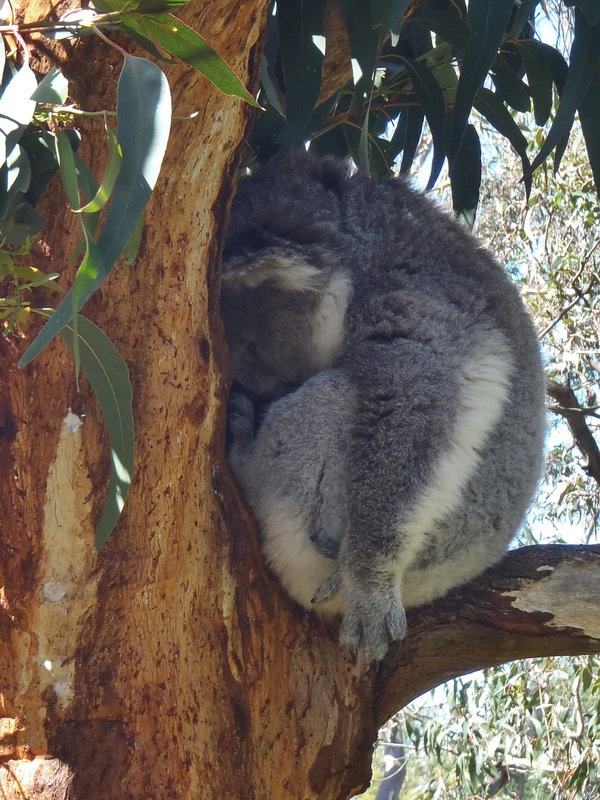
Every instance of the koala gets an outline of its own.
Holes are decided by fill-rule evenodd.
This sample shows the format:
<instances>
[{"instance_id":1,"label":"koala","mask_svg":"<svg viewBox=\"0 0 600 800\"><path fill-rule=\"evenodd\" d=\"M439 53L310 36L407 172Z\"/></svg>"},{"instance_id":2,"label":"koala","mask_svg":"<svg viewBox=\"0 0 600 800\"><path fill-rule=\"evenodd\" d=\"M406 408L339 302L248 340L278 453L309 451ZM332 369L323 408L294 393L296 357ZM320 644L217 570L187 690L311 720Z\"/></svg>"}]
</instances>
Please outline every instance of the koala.
<instances>
[{"instance_id":1,"label":"koala","mask_svg":"<svg viewBox=\"0 0 600 800\"><path fill-rule=\"evenodd\" d=\"M405 609L430 602L471 579L501 558L522 522L540 474L545 430L545 381L536 333L517 291L500 265L454 220L399 178L377 179L360 170L351 175L345 163L294 152L240 180L223 253L221 308L235 381L241 390L231 396L228 418L231 466L259 524L266 561L294 600L323 615L342 615L340 643L369 662L382 660L390 644L406 634Z\"/></svg>"}]
</instances>

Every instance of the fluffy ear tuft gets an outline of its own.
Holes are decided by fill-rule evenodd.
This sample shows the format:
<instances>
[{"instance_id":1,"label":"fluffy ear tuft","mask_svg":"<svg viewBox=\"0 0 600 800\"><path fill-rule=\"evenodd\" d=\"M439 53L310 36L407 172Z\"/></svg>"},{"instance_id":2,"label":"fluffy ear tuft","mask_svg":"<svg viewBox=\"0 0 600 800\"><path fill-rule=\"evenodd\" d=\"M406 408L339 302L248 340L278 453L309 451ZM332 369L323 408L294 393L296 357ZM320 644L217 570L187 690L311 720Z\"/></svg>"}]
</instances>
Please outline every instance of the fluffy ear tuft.
<instances>
[{"instance_id":1,"label":"fluffy ear tuft","mask_svg":"<svg viewBox=\"0 0 600 800\"><path fill-rule=\"evenodd\" d=\"M224 272L222 278L223 285L235 289L254 289L265 283L269 282L280 290L294 292L316 292L321 290L329 277L321 269L306 261L298 255L274 251L269 251L250 261L244 261L241 265L234 260Z\"/></svg>"}]
</instances>

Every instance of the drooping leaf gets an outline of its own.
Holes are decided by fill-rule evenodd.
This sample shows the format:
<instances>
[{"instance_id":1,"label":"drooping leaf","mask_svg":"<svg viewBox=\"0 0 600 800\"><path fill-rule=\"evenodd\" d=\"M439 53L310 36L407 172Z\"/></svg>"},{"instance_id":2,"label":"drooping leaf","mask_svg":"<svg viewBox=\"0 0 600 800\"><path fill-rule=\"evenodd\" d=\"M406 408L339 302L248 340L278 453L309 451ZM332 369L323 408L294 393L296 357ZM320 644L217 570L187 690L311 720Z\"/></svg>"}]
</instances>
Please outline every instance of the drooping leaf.
<instances>
[{"instance_id":1,"label":"drooping leaf","mask_svg":"<svg viewBox=\"0 0 600 800\"><path fill-rule=\"evenodd\" d=\"M5 218L0 224L0 236L5 246L16 248L24 247L42 231L47 221L45 217L37 212L21 194L17 193L13 198Z\"/></svg>"},{"instance_id":2,"label":"drooping leaf","mask_svg":"<svg viewBox=\"0 0 600 800\"><path fill-rule=\"evenodd\" d=\"M458 152L451 166L450 175L453 203L453 207L458 218L470 228L473 226L475 218L479 195L479 190L481 182L481 147L478 135L474 125L468 124Z\"/></svg>"},{"instance_id":3,"label":"drooping leaf","mask_svg":"<svg viewBox=\"0 0 600 800\"><path fill-rule=\"evenodd\" d=\"M583 100L595 76L600 56L600 26L590 27L585 17L579 10L575 8L575 33L570 55L569 67L559 106L554 120L546 138L532 164L532 171L536 169L548 156L570 130L573 122L575 112Z\"/></svg>"},{"instance_id":4,"label":"drooping leaf","mask_svg":"<svg viewBox=\"0 0 600 800\"><path fill-rule=\"evenodd\" d=\"M523 0L517 10L512 27L513 36L518 39L522 33L537 5L539 4L540 0Z\"/></svg>"},{"instance_id":5,"label":"drooping leaf","mask_svg":"<svg viewBox=\"0 0 600 800\"><path fill-rule=\"evenodd\" d=\"M528 113L531 108L531 101L528 87L511 67L507 60L498 54L491 65L492 79L500 96L504 99L509 106L518 111Z\"/></svg>"},{"instance_id":6,"label":"drooping leaf","mask_svg":"<svg viewBox=\"0 0 600 800\"><path fill-rule=\"evenodd\" d=\"M24 149L19 144L15 144L7 156L6 161L0 168L0 219L4 219L9 212L9 209L17 193L24 194L29 187L31 175L31 169L28 156Z\"/></svg>"},{"instance_id":7,"label":"drooping leaf","mask_svg":"<svg viewBox=\"0 0 600 800\"><path fill-rule=\"evenodd\" d=\"M445 158L444 147L444 132L445 104L443 94L440 86L433 74L422 62L412 59L401 57L402 62L411 76L413 87L426 118L432 135L434 151L430 176L428 181L427 188L431 188L437 179Z\"/></svg>"},{"instance_id":8,"label":"drooping leaf","mask_svg":"<svg viewBox=\"0 0 600 800\"><path fill-rule=\"evenodd\" d=\"M593 83L579 107L579 117L586 145L588 155L598 194L600 194L600 85L597 83Z\"/></svg>"},{"instance_id":9,"label":"drooping leaf","mask_svg":"<svg viewBox=\"0 0 600 800\"><path fill-rule=\"evenodd\" d=\"M188 64L203 74L219 89L226 95L239 97L255 107L259 107L256 101L231 69L217 53L201 36L175 16L168 14L142 16L123 16L121 27L127 33L133 31L159 44L162 50Z\"/></svg>"},{"instance_id":10,"label":"drooping leaf","mask_svg":"<svg viewBox=\"0 0 600 800\"><path fill-rule=\"evenodd\" d=\"M416 106L410 106L403 115L405 119L404 139L402 149L402 158L400 168L400 172L405 173L409 171L413 162L421 135L424 118L422 110Z\"/></svg>"},{"instance_id":11,"label":"drooping leaf","mask_svg":"<svg viewBox=\"0 0 600 800\"><path fill-rule=\"evenodd\" d=\"M319 0L305 0L301 3L291 0L280 0L277 5L277 13L279 24L280 55L284 75L286 91L286 124L280 134L280 141L298 146L302 144L304 130L316 105L321 85L321 68L323 60L323 54L315 42L315 37L322 35L322 25L323 3Z\"/></svg>"},{"instance_id":12,"label":"drooping leaf","mask_svg":"<svg viewBox=\"0 0 600 800\"><path fill-rule=\"evenodd\" d=\"M384 30L396 33L399 32L402 19L411 0L371 0L371 18L373 27L381 25Z\"/></svg>"},{"instance_id":13,"label":"drooping leaf","mask_svg":"<svg viewBox=\"0 0 600 800\"><path fill-rule=\"evenodd\" d=\"M121 167L122 157L122 152L116 137L111 129L107 128L107 136L109 148L109 154L104 176L102 183L98 188L96 193L92 199L87 202L80 208L74 209L76 213L93 213L101 210L108 201L113 189Z\"/></svg>"},{"instance_id":14,"label":"drooping leaf","mask_svg":"<svg viewBox=\"0 0 600 800\"><path fill-rule=\"evenodd\" d=\"M507 138L521 159L523 174L527 196L529 196L531 185L531 170L527 152L527 141L514 119L498 95L482 86L478 91L475 100L475 107L497 131Z\"/></svg>"},{"instance_id":15,"label":"drooping leaf","mask_svg":"<svg viewBox=\"0 0 600 800\"><path fill-rule=\"evenodd\" d=\"M552 74L542 46L536 40L518 40L516 44L522 59L527 75L529 89L533 102L535 122L539 126L543 126L549 118L552 108Z\"/></svg>"},{"instance_id":16,"label":"drooping leaf","mask_svg":"<svg viewBox=\"0 0 600 800\"><path fill-rule=\"evenodd\" d=\"M8 155L12 150L32 118L35 110L36 102L30 98L37 86L35 75L26 63L18 71L11 79L0 98L0 165L4 164Z\"/></svg>"},{"instance_id":17,"label":"drooping leaf","mask_svg":"<svg viewBox=\"0 0 600 800\"><path fill-rule=\"evenodd\" d=\"M170 94L165 76L158 67L145 59L128 56L119 79L117 102L117 137L122 149L123 163L115 185L114 194L108 209L104 226L97 241L95 250L99 259L98 274L89 282L91 272L87 270L78 287L77 311L102 283L114 265L134 231L156 181L166 146L170 127L171 113ZM73 314L72 289L19 361L20 366L27 365L70 320ZM88 242L90 253L93 246Z\"/></svg>"},{"instance_id":18,"label":"drooping leaf","mask_svg":"<svg viewBox=\"0 0 600 800\"><path fill-rule=\"evenodd\" d=\"M114 529L127 498L134 470L134 429L132 407L132 390L127 366L113 344L103 331L85 317L78 315L77 328L81 366L98 401L107 428L111 453L111 472L108 493L101 517L96 527L95 538L96 549L100 549ZM73 323L62 328L61 336L73 352L75 347Z\"/></svg>"},{"instance_id":19,"label":"drooping leaf","mask_svg":"<svg viewBox=\"0 0 600 800\"><path fill-rule=\"evenodd\" d=\"M122 163L104 225L97 242L101 256L104 270L108 273L120 255L134 230L144 210L159 173L169 136L171 116L171 98L167 80L163 72L153 63L145 59L129 56L125 61L118 85L117 104L117 138L122 151Z\"/></svg>"},{"instance_id":20,"label":"drooping leaf","mask_svg":"<svg viewBox=\"0 0 600 800\"><path fill-rule=\"evenodd\" d=\"M414 18L414 21L432 31L443 40L456 48L462 53L466 50L469 43L470 36L469 27L454 8L453 10L426 10L417 14Z\"/></svg>"},{"instance_id":21,"label":"drooping leaf","mask_svg":"<svg viewBox=\"0 0 600 800\"><path fill-rule=\"evenodd\" d=\"M340 9L347 29L352 59L354 63L353 70L356 96L364 100L369 96L374 76L379 51L380 33L374 29L368 4L359 0L340 0ZM356 66L359 66L359 77L356 73Z\"/></svg>"},{"instance_id":22,"label":"drooping leaf","mask_svg":"<svg viewBox=\"0 0 600 800\"><path fill-rule=\"evenodd\" d=\"M36 103L40 103L56 105L63 105L68 95L68 81L56 67L52 67L39 84L31 97Z\"/></svg>"},{"instance_id":23,"label":"drooping leaf","mask_svg":"<svg viewBox=\"0 0 600 800\"><path fill-rule=\"evenodd\" d=\"M456 156L465 131L470 111L477 91L482 85L495 58L509 20L513 5L513 0L470 0L468 11L468 20L470 31L470 39L463 57L449 133L447 151L451 160Z\"/></svg>"}]
</instances>

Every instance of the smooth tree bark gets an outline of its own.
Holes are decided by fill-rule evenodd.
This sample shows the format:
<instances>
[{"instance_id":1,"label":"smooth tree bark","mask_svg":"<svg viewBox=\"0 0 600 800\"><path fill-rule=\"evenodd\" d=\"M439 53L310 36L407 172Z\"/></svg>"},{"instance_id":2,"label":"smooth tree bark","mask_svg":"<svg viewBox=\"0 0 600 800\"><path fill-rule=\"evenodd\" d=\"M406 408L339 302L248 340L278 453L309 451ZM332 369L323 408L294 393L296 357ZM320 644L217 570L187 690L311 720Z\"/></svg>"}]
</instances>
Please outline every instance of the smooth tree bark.
<instances>
[{"instance_id":1,"label":"smooth tree bark","mask_svg":"<svg viewBox=\"0 0 600 800\"><path fill-rule=\"evenodd\" d=\"M502 565L430 607L409 613L410 633L379 668L353 664L337 642L338 624L318 621L292 604L263 566L257 532L230 475L224 452L225 402L230 375L218 309L218 263L241 147L252 116L249 106L221 94L193 70L179 65L166 67L177 115L200 111L193 121L175 121L163 170L149 207L141 250L133 268L117 268L84 311L111 336L129 366L134 391L136 470L130 496L115 532L99 554L92 547L109 471L108 443L96 401L83 380L77 392L72 358L61 341L54 342L26 370L17 369L17 360L35 333L34 327L0 344L0 797L83 800L237 798L347 799L368 784L372 746L379 726L409 700L443 680L477 667L538 654L600 652L599 548L536 548L511 553ZM266 19L266 1L193 0L184 12L186 22L203 34L249 86L256 88ZM112 108L120 57L96 40L54 48L53 55L71 80L73 99L86 108ZM74 277L69 258L79 234L56 179L44 207L50 223L35 253L37 266L62 272L65 287ZM87 124L83 148L95 168L104 160L104 132ZM39 18L51 7L45 0L28 0L27 19Z\"/></svg>"}]
</instances>

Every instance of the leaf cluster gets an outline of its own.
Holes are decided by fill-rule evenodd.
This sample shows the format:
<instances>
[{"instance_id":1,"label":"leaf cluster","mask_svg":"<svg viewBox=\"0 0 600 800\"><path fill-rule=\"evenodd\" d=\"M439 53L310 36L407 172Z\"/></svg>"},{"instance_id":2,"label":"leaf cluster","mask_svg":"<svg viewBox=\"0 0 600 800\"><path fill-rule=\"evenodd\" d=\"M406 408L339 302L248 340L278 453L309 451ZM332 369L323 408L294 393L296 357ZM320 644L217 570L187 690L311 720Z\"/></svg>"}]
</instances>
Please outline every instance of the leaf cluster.
<instances>
[{"instance_id":1,"label":"leaf cluster","mask_svg":"<svg viewBox=\"0 0 600 800\"><path fill-rule=\"evenodd\" d=\"M263 66L260 99L267 111L257 121L251 141L253 153L262 162L283 148L303 146L308 140L316 152L352 157L357 164L383 175L399 163L400 171L410 171L420 142L428 129L434 142L427 187L434 186L444 163L448 163L455 212L472 223L479 195L481 172L481 142L469 116L475 108L519 155L524 184L529 191L533 172L553 153L557 169L578 110L597 185L600 179L600 85L596 74L600 55L600 25L596 5L586 2L573 3L574 34L568 62L559 50L539 40L535 30L540 16L539 0L469 0L434 0L379 3L368 0L342 0L339 4L348 45L344 82L323 98L322 78L328 75L327 52L335 43L328 34L328 19L319 0L278 0L269 18L268 39ZM516 113L529 114L541 130L552 116L554 95L560 99L537 153L531 159L525 138L514 118Z\"/></svg>"},{"instance_id":2,"label":"leaf cluster","mask_svg":"<svg viewBox=\"0 0 600 800\"><path fill-rule=\"evenodd\" d=\"M512 797L522 800L592 800L599 797L597 767L600 754L600 681L598 657L591 656L574 659L548 659L516 662L451 681L407 707L388 723L401 731L402 759L408 754L408 773L402 792L403 797L429 800L461 800L465 798ZM383 730L379 749L383 748L386 734Z\"/></svg>"}]
</instances>

